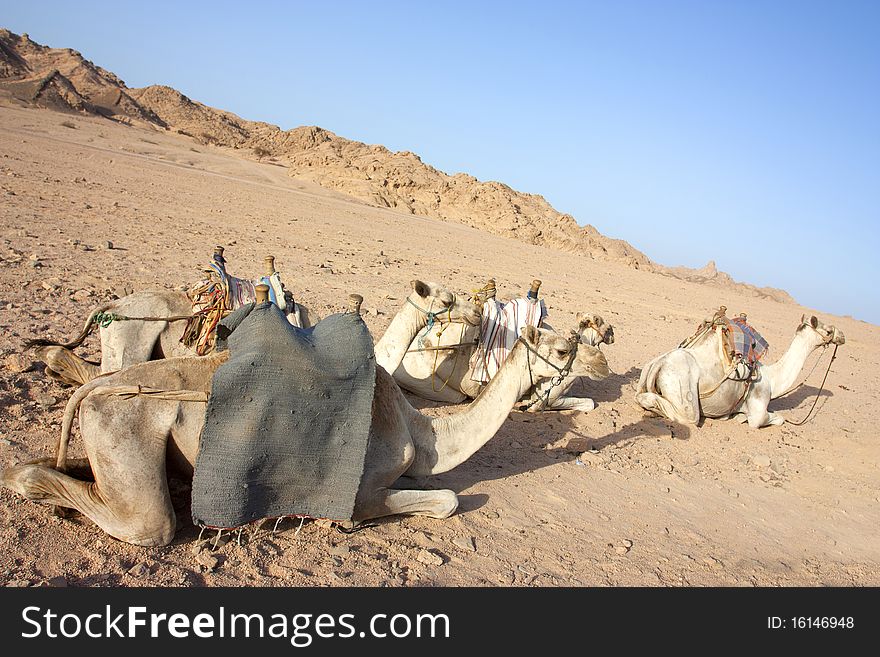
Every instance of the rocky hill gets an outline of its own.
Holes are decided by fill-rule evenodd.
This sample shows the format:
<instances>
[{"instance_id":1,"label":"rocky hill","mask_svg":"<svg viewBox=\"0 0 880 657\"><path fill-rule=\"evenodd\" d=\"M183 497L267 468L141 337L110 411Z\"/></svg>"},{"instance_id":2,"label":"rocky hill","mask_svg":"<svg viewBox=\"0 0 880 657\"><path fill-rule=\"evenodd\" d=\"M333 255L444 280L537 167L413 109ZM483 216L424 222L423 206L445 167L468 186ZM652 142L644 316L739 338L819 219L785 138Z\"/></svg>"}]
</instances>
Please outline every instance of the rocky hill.
<instances>
[{"instance_id":1,"label":"rocky hill","mask_svg":"<svg viewBox=\"0 0 880 657\"><path fill-rule=\"evenodd\" d=\"M437 219L465 224L491 233L575 253L598 260L621 262L631 267L691 281L739 290L784 302L794 301L785 291L735 282L729 275L717 271L711 262L704 269L670 268L655 263L625 241L605 237L591 225L579 226L572 216L556 211L542 196L519 192L499 182L484 182L464 173L449 175L426 164L413 152L392 152L384 147L345 139L319 127L300 127L285 131L268 123L250 121L192 100L172 88L156 85L138 89L128 88L120 78L85 59L77 50L49 48L36 43L27 36L0 29L0 99L54 110L99 115L111 120L177 132L206 143L241 151L241 155L258 159L269 158L288 167L291 175L352 196L370 204Z\"/></svg>"}]
</instances>

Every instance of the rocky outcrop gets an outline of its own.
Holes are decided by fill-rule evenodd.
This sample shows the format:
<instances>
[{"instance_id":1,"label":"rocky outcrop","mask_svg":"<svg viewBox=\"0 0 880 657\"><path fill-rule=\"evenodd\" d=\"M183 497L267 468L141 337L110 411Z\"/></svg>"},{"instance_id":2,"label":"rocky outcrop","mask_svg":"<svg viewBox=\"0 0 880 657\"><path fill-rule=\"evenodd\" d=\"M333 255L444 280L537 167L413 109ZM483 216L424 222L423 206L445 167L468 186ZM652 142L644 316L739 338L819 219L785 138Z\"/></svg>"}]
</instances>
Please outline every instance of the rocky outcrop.
<instances>
[{"instance_id":1,"label":"rocky outcrop","mask_svg":"<svg viewBox=\"0 0 880 657\"><path fill-rule=\"evenodd\" d=\"M502 183L480 181L466 173L447 174L425 163L414 152L392 152L384 147L349 140L312 125L285 131L268 123L250 121L194 101L172 88L159 85L130 90L120 78L86 60L75 50L49 48L0 28L0 91L22 102L56 110L94 114L118 121L142 124L190 136L204 143L239 150L247 157L270 158L289 167L290 175L344 193L370 204L407 213L468 225L483 231L600 260L618 262L634 268L786 302L794 301L785 291L739 283L716 269L713 261L701 270L659 265L625 241L605 237L591 225L580 226L571 215L558 212L541 195L519 192Z\"/></svg>"}]
</instances>

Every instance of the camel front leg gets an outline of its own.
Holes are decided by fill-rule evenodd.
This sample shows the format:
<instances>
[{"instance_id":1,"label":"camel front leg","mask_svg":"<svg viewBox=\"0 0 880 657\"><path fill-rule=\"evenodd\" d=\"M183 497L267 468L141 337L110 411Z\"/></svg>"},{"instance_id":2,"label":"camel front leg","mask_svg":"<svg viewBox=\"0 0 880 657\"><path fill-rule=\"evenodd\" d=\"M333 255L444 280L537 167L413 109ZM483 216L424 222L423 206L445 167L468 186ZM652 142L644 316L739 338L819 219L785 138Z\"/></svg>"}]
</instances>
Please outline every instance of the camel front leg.
<instances>
[{"instance_id":1,"label":"camel front leg","mask_svg":"<svg viewBox=\"0 0 880 657\"><path fill-rule=\"evenodd\" d=\"M593 410L597 407L595 403L591 398L569 397L561 397L552 400L546 408L541 408L541 404L537 404L527 409L527 412L534 413L541 412L542 410L553 411L572 410L584 412L588 412Z\"/></svg>"},{"instance_id":2,"label":"camel front leg","mask_svg":"<svg viewBox=\"0 0 880 657\"><path fill-rule=\"evenodd\" d=\"M357 502L353 519L356 523L372 519L395 515L418 515L441 519L451 516L456 510L458 506L458 497L452 490L403 490L381 489Z\"/></svg>"},{"instance_id":3,"label":"camel front leg","mask_svg":"<svg viewBox=\"0 0 880 657\"><path fill-rule=\"evenodd\" d=\"M785 420L782 416L777 413L769 412L768 407L770 399L770 393L769 386L757 384L755 384L750 391L747 399L745 403L745 413L748 423L751 428L759 428L769 426L779 426L783 424Z\"/></svg>"}]
</instances>

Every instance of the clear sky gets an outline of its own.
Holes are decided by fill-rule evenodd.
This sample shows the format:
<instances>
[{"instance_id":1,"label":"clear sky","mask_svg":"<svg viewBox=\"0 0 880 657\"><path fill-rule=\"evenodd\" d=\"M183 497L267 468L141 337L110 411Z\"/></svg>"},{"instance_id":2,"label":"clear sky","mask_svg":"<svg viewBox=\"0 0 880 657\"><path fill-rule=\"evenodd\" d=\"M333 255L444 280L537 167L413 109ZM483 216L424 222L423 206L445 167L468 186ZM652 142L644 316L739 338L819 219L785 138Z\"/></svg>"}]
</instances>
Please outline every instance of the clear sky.
<instances>
[{"instance_id":1,"label":"clear sky","mask_svg":"<svg viewBox=\"0 0 880 657\"><path fill-rule=\"evenodd\" d=\"M807 306L880 324L880 294L874 289L880 265L880 2L739 1L501 2L456 1L246 2L33 2L7 2L0 12L0 25L49 46L74 48L133 87L164 83L203 103L285 128L315 124L348 138L418 153L424 161L448 173L464 172L543 196L557 209L635 246L660 264L699 267L711 259L738 280L783 288Z\"/></svg>"}]
</instances>

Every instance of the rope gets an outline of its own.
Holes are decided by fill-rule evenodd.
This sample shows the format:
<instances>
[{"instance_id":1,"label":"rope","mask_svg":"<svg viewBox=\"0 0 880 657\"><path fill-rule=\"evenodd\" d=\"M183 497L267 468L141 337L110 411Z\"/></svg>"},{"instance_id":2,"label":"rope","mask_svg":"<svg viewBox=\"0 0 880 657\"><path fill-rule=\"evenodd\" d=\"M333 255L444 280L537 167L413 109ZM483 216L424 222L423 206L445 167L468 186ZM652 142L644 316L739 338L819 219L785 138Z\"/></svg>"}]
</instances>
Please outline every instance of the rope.
<instances>
[{"instance_id":1,"label":"rope","mask_svg":"<svg viewBox=\"0 0 880 657\"><path fill-rule=\"evenodd\" d=\"M810 417L818 402L821 394L824 389L825 384L832 365L836 357L837 350L839 345L835 345L833 352L818 392L812 406L811 407L804 419L799 422L795 422L787 421L794 426L801 426L815 417L816 416Z\"/></svg>"},{"instance_id":2,"label":"rope","mask_svg":"<svg viewBox=\"0 0 880 657\"><path fill-rule=\"evenodd\" d=\"M454 374L459 359L460 351L456 349L455 352L455 357L449 375L438 390L436 387L435 382L437 367L437 363L439 356L439 350L435 350L431 375L432 391L438 393L445 389L449 384L449 382ZM438 340L442 337L442 333L452 324L446 324L437 335ZM464 326L462 323L459 339L463 338L464 330ZM456 391L463 394L461 390Z\"/></svg>"},{"instance_id":3,"label":"rope","mask_svg":"<svg viewBox=\"0 0 880 657\"><path fill-rule=\"evenodd\" d=\"M184 390L167 390L141 386L142 385L123 385L119 386L102 386L97 388L90 393L92 395L113 395L120 396L124 398L131 398L137 396L143 396L155 399L189 402L196 402L207 403L209 395L209 393L204 391Z\"/></svg>"},{"instance_id":4,"label":"rope","mask_svg":"<svg viewBox=\"0 0 880 657\"><path fill-rule=\"evenodd\" d=\"M155 321L170 322L181 321L190 319L191 315L183 315L167 317L131 317L110 312L99 312L94 315L94 322L102 328L106 328L110 326L113 321Z\"/></svg>"}]
</instances>

